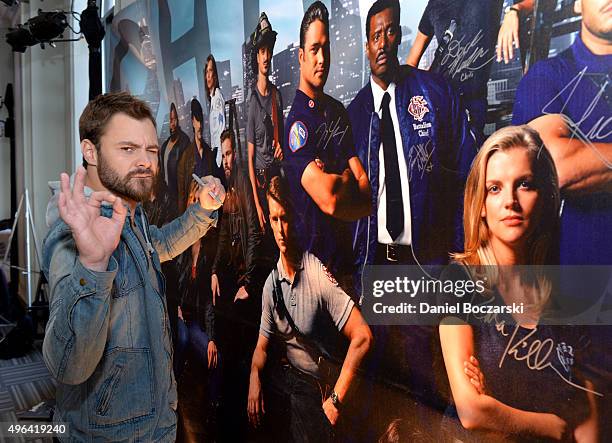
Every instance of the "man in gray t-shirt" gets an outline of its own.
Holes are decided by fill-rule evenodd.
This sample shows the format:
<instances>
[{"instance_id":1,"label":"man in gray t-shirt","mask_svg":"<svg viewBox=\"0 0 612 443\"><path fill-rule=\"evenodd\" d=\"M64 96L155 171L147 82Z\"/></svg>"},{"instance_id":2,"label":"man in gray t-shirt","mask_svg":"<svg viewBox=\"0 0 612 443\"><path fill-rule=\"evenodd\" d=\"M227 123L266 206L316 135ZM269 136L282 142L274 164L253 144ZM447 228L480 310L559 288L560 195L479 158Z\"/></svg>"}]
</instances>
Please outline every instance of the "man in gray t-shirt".
<instances>
[{"instance_id":1,"label":"man in gray t-shirt","mask_svg":"<svg viewBox=\"0 0 612 443\"><path fill-rule=\"evenodd\" d=\"M308 345L295 334L285 315L276 308L273 295L274 287L273 273L266 279L262 299L262 313L259 333L268 339L274 339L277 334L286 349L286 356L293 367L300 371L318 379L324 378L320 372L317 359L318 355L312 351L321 346L329 353L333 353L336 335L341 332L347 321L354 306L354 302L338 285L322 263L312 253L304 252L297 266L294 277L290 278L284 268L281 260L277 263L278 287L281 291L286 308L296 325L304 336L312 339L313 343ZM315 346L314 341L320 344Z\"/></svg>"},{"instance_id":2,"label":"man in gray t-shirt","mask_svg":"<svg viewBox=\"0 0 612 443\"><path fill-rule=\"evenodd\" d=\"M258 342L252 359L248 403L249 419L254 426L258 426L265 408L260 377L266 363L268 347L271 340L276 340L284 350L291 366L283 372L282 381L290 398L289 404L290 416L289 431L294 440L326 442L331 440L331 426L335 425L347 399L347 395L362 361L372 345L372 334L361 314L349 296L340 288L332 275L313 254L301 251L292 228L294 213L290 201L288 185L280 176L272 178L267 193L270 223L280 255L276 270L267 278L262 295L262 312ZM344 337L350 342L341 366L341 370L336 380L326 380L327 371L322 370L329 366L329 361L322 357L329 355L334 342Z\"/></svg>"},{"instance_id":3,"label":"man in gray t-shirt","mask_svg":"<svg viewBox=\"0 0 612 443\"><path fill-rule=\"evenodd\" d=\"M282 151L281 140L284 133L281 95L277 88L270 82L269 77L272 56L277 33L273 31L266 14L262 12L256 29L251 36L252 43L257 55L257 82L251 94L248 104L247 135L248 159L248 169L256 208L261 229L265 230L267 210L265 192L271 178L280 173L280 162L282 158Z\"/></svg>"},{"instance_id":4,"label":"man in gray t-shirt","mask_svg":"<svg viewBox=\"0 0 612 443\"><path fill-rule=\"evenodd\" d=\"M247 142L254 145L254 165L256 172L259 170L264 170L272 167L275 160L274 152L275 148L274 134L275 130L272 118L272 99L275 95L279 130L281 137L283 133L282 106L282 98L275 85L268 81L268 85L269 91L267 95L262 95L258 87L255 87L249 101L248 109L247 132Z\"/></svg>"}]
</instances>

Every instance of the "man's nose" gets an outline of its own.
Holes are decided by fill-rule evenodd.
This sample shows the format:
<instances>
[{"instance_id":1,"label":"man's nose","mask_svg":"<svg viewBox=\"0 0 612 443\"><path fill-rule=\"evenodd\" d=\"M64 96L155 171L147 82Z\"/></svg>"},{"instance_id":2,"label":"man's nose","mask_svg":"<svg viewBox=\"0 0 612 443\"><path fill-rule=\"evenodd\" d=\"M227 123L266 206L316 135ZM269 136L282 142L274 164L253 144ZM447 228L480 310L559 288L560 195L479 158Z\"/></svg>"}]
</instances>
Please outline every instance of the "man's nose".
<instances>
[{"instance_id":1,"label":"man's nose","mask_svg":"<svg viewBox=\"0 0 612 443\"><path fill-rule=\"evenodd\" d=\"M324 50L321 46L317 52L316 57L317 63L318 65L322 65L324 62L325 57L324 54Z\"/></svg>"},{"instance_id":2,"label":"man's nose","mask_svg":"<svg viewBox=\"0 0 612 443\"><path fill-rule=\"evenodd\" d=\"M380 37L378 41L378 46L377 46L379 50L387 48L388 44L388 35L385 33L387 32L383 32Z\"/></svg>"},{"instance_id":3,"label":"man's nose","mask_svg":"<svg viewBox=\"0 0 612 443\"><path fill-rule=\"evenodd\" d=\"M157 158L157 154L144 149L139 150L139 154L137 160L137 166L142 168L151 169L153 165Z\"/></svg>"}]
</instances>

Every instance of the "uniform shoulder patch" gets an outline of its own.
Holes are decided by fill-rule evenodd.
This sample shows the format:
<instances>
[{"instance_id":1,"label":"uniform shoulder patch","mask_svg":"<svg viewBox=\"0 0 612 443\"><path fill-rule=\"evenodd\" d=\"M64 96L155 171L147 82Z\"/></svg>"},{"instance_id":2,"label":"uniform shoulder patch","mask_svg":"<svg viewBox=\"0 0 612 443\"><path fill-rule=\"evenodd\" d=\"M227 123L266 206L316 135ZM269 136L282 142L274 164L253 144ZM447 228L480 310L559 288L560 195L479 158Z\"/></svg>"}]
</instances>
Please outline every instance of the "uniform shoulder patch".
<instances>
[{"instance_id":1,"label":"uniform shoulder patch","mask_svg":"<svg viewBox=\"0 0 612 443\"><path fill-rule=\"evenodd\" d=\"M332 273L321 263L321 267L323 272L328 279L334 286L338 286L338 282L337 281L334 277Z\"/></svg>"},{"instance_id":2,"label":"uniform shoulder patch","mask_svg":"<svg viewBox=\"0 0 612 443\"><path fill-rule=\"evenodd\" d=\"M295 121L292 125L289 132L289 146L292 152L296 152L300 149L306 145L308 138L308 130L305 124L301 121Z\"/></svg>"}]
</instances>

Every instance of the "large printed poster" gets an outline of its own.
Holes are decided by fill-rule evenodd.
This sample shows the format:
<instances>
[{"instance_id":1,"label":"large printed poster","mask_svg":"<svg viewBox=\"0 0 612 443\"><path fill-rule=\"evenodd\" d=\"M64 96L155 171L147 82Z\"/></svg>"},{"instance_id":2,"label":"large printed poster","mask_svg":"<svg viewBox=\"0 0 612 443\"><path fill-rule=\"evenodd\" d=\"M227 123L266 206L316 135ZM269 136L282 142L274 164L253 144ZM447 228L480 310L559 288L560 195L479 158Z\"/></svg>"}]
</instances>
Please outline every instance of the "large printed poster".
<instances>
[{"instance_id":1,"label":"large printed poster","mask_svg":"<svg viewBox=\"0 0 612 443\"><path fill-rule=\"evenodd\" d=\"M138 0L115 12L105 40L106 91L127 91L145 101L156 119L160 150L158 182L153 200L144 205L151 222L162 225L181 215L197 201L198 177L216 176L228 192L216 227L178 258L163 264L168 310L174 345L174 372L178 385L178 441L606 441L610 439L610 309L612 250L609 234L612 223L612 102L612 5L604 0L493 0L327 1L269 0Z\"/></svg>"}]
</instances>

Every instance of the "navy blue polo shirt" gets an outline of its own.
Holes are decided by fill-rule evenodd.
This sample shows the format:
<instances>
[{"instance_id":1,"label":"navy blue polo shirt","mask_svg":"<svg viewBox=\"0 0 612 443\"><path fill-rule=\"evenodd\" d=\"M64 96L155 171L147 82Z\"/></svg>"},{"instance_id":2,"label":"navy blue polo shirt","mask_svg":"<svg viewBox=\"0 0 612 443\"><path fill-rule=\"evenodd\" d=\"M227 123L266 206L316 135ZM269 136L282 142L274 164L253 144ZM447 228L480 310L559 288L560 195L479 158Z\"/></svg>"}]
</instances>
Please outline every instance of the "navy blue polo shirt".
<instances>
[{"instance_id":1,"label":"navy blue polo shirt","mask_svg":"<svg viewBox=\"0 0 612 443\"><path fill-rule=\"evenodd\" d=\"M513 124L525 124L545 114L562 114L571 120L570 128L591 142L612 143L612 55L600 56L593 54L578 36L573 45L556 57L536 63L521 81L517 91L513 113ZM612 264L612 243L609 238L609 231L612 224L612 194L602 192L579 195L564 195L561 223L560 264Z\"/></svg>"},{"instance_id":2,"label":"navy blue polo shirt","mask_svg":"<svg viewBox=\"0 0 612 443\"><path fill-rule=\"evenodd\" d=\"M303 249L311 252L336 275L352 274L353 264L353 255L349 224L324 214L302 186L301 179L305 169L314 159L320 159L324 164L326 173L341 174L348 166L348 160L356 155L351 127L347 112L341 103L326 94L318 101L311 98L298 89L285 125L285 135L283 169L290 187L293 205L296 212L295 227L297 236Z\"/></svg>"}]
</instances>

